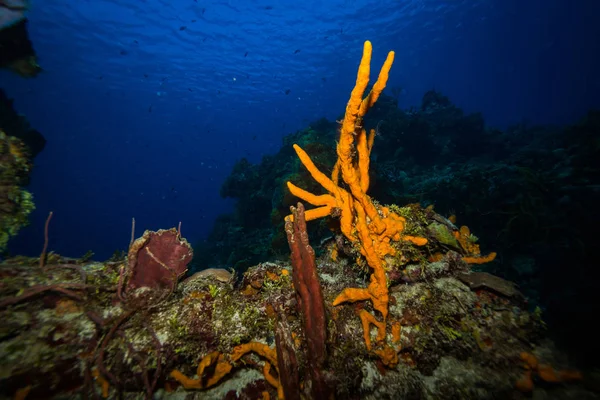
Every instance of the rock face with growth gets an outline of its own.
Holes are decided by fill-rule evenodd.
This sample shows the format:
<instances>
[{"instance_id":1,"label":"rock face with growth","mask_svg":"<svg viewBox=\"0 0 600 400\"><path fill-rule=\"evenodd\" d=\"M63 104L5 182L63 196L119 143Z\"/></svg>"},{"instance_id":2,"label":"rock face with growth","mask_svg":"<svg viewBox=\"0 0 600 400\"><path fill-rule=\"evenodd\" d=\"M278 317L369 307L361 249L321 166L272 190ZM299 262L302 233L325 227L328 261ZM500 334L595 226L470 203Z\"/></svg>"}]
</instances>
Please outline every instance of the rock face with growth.
<instances>
[{"instance_id":1,"label":"rock face with growth","mask_svg":"<svg viewBox=\"0 0 600 400\"><path fill-rule=\"evenodd\" d=\"M34 209L33 198L30 192L23 188L29 183L29 178L33 165L33 158L45 147L45 139L40 133L31 127L25 118L14 110L12 100L8 98L2 89L0 89L0 256L6 249L8 240L17 234L22 227L27 225L30 212Z\"/></svg>"},{"instance_id":2,"label":"rock face with growth","mask_svg":"<svg viewBox=\"0 0 600 400\"><path fill-rule=\"evenodd\" d=\"M309 397L313 386L301 383L314 380L310 369L317 364L326 387L335 397L352 399L399 398L433 399L446 398L477 399L519 398L532 392L554 398L591 398L592 394L582 385L582 374L572 370L544 336L544 324L538 313L530 313L502 289L510 285L480 276L472 290L463 280L468 266L454 250L435 262L413 255L408 265L419 265L424 278L411 282L403 281L400 273L390 285L387 336L378 338L375 330L368 333L372 348L368 350L361 321L355 316L363 310L374 312L368 301L332 307L332 302L343 288L365 284L365 267L355 264L355 255L339 254L333 262L330 245L314 262L318 272L326 321L325 360L313 360L308 345L310 338L294 285L293 268L288 261L259 264L249 269L239 280L224 281L219 274L205 274L179 283L167 298L164 289L141 288L126 294L124 302L118 296L122 267L127 267L126 259L100 263L64 259L52 253L45 268L40 270L37 259L14 258L0 265L0 397L9 398L26 391L30 398L106 397L147 398L158 392L165 398L181 398L216 399L231 398L260 399L266 391L274 399L284 388L283 372L288 379L285 383ZM203 382L195 389L183 388L192 381Z\"/></svg>"},{"instance_id":3,"label":"rock face with growth","mask_svg":"<svg viewBox=\"0 0 600 400\"><path fill-rule=\"evenodd\" d=\"M0 128L0 255L5 251L9 238L16 235L20 228L28 224L28 216L34 208L33 199L31 193L22 188L28 181L29 175L31 171L32 165L28 149L20 139L8 135Z\"/></svg>"}]
</instances>

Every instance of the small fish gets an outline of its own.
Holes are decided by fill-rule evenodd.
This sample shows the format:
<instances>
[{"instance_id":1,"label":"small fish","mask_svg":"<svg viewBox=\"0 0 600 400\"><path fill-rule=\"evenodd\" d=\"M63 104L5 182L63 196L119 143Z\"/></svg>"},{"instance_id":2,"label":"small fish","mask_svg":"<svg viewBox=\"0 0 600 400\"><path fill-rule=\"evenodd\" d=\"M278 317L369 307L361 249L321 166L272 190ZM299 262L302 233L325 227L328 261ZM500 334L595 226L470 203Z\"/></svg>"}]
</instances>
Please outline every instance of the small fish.
<instances>
[{"instance_id":1,"label":"small fish","mask_svg":"<svg viewBox=\"0 0 600 400\"><path fill-rule=\"evenodd\" d=\"M300 49L296 49L294 52L294 54L296 54L300 52L302 50Z\"/></svg>"},{"instance_id":2,"label":"small fish","mask_svg":"<svg viewBox=\"0 0 600 400\"><path fill-rule=\"evenodd\" d=\"M383 120L381 120L377 123L375 131L375 136L383 137L382 136L380 129L380 125L382 124Z\"/></svg>"}]
</instances>

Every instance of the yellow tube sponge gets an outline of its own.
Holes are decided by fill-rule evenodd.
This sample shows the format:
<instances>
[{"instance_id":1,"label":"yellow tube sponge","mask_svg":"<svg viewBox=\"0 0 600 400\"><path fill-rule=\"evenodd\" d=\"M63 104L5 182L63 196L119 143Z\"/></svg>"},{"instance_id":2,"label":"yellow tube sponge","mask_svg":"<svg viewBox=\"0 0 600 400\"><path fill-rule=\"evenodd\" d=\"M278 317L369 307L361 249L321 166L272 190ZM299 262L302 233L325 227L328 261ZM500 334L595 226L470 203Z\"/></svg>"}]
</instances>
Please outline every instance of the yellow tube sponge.
<instances>
[{"instance_id":1,"label":"yellow tube sponge","mask_svg":"<svg viewBox=\"0 0 600 400\"><path fill-rule=\"evenodd\" d=\"M364 116L375 103L386 85L394 58L394 52L389 52L378 78L369 94L363 98L369 82L372 47L371 42L365 41L355 86L352 90L340 128L340 135L337 147L338 158L333 168L330 178L316 167L306 152L295 144L294 149L300 160L311 175L328 193L323 195L316 195L300 188L288 181L287 186L292 194L317 207L306 212L306 220L316 219L329 215L339 216L341 229L345 237L356 245L372 270L368 288L347 288L340 293L333 302L334 306L347 302L370 300L375 310L382 314L382 321L366 311L362 312L360 316L363 325L367 349L371 348L369 329L372 324L378 328L378 340L385 339L389 297L387 285L386 265L385 256L394 255L396 251L392 246L392 241L408 241L420 247L428 242L425 238L403 235L406 223L405 219L387 208L376 205L367 194L370 182L369 178L370 156L376 133L373 129L368 134L362 125ZM340 176L348 189L339 186ZM294 218L288 215L286 219Z\"/></svg>"}]
</instances>

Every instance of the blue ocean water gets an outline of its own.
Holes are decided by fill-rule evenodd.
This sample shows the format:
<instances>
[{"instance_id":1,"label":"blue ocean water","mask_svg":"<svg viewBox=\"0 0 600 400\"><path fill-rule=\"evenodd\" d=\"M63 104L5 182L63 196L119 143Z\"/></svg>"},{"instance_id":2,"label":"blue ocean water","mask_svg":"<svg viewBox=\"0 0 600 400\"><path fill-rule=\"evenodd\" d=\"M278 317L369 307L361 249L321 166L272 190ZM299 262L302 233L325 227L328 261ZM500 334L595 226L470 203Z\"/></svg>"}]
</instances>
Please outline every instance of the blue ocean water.
<instances>
[{"instance_id":1,"label":"blue ocean water","mask_svg":"<svg viewBox=\"0 0 600 400\"><path fill-rule=\"evenodd\" d=\"M573 123L589 109L600 105L599 4L596 0L562 1L469 0L294 1L113 0L33 1L29 17L30 35L44 73L29 81L1 70L0 85L15 102L15 107L47 138L47 147L37 157L29 189L34 195L37 208L30 218L31 224L10 242L10 252L38 256L43 243L43 223L50 211L55 212L50 227L50 250L75 258L92 249L100 260L129 245L131 217L136 219L138 230L175 227L181 220L183 234L192 244L206 237L217 214L232 210L232 203L219 197L219 188L237 159L244 157L255 162L281 148L281 138L324 116L333 121L341 115L353 84L364 40L371 40L374 47L373 68L377 70L389 50L397 51L386 93L396 88L400 107L417 106L426 90L438 89L467 112L482 112L488 125L503 127L525 120L531 123Z\"/></svg>"}]
</instances>

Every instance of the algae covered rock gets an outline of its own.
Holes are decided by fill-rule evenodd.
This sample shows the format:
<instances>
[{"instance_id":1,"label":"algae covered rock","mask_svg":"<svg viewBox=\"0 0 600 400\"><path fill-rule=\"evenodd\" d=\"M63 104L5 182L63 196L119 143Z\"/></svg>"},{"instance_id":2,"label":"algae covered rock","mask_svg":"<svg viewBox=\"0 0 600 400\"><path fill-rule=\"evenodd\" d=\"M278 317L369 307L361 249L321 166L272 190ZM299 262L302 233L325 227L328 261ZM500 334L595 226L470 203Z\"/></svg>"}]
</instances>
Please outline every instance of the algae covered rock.
<instances>
[{"instance_id":1,"label":"algae covered rock","mask_svg":"<svg viewBox=\"0 0 600 400\"><path fill-rule=\"evenodd\" d=\"M5 251L9 238L16 235L21 228L27 224L27 217L35 207L33 203L33 195L21 187L27 182L29 173L32 166L29 156L28 148L24 145L22 141L14 137L9 136L0 129L0 253Z\"/></svg>"}]
</instances>

